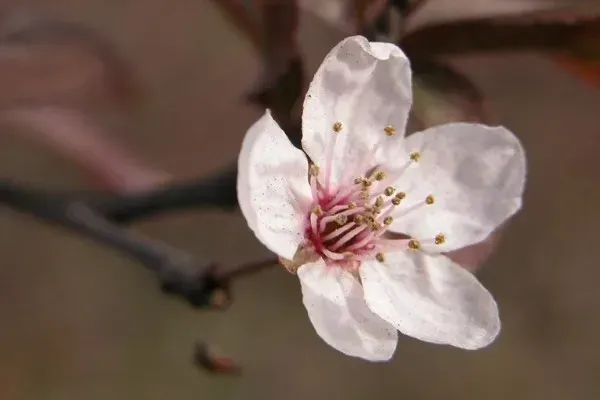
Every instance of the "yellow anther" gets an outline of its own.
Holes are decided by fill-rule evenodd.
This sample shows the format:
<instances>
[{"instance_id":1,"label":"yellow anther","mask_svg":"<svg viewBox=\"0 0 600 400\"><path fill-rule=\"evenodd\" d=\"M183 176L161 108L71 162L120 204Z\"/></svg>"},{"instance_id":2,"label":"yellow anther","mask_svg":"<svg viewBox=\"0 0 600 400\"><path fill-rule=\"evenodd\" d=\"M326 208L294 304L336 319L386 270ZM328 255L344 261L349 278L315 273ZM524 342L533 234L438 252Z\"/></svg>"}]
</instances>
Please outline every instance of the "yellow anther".
<instances>
[{"instance_id":1,"label":"yellow anther","mask_svg":"<svg viewBox=\"0 0 600 400\"><path fill-rule=\"evenodd\" d=\"M353 220L355 223L360 225L364 223L365 221L364 216L359 214L354 216Z\"/></svg>"},{"instance_id":2,"label":"yellow anther","mask_svg":"<svg viewBox=\"0 0 600 400\"><path fill-rule=\"evenodd\" d=\"M414 239L413 239L409 241L408 244L409 249L416 251L420 249L421 245L419 241Z\"/></svg>"},{"instance_id":3,"label":"yellow anther","mask_svg":"<svg viewBox=\"0 0 600 400\"><path fill-rule=\"evenodd\" d=\"M380 207L375 206L372 210L373 215L377 215L381 213L381 211L382 211Z\"/></svg>"},{"instance_id":4,"label":"yellow anther","mask_svg":"<svg viewBox=\"0 0 600 400\"><path fill-rule=\"evenodd\" d=\"M381 230L382 226L380 222L374 221L371 225L370 227L372 231L376 232L380 230Z\"/></svg>"},{"instance_id":5,"label":"yellow anther","mask_svg":"<svg viewBox=\"0 0 600 400\"><path fill-rule=\"evenodd\" d=\"M401 200L405 198L406 197L406 193L402 192L398 192L395 196L397 198Z\"/></svg>"},{"instance_id":6,"label":"yellow anther","mask_svg":"<svg viewBox=\"0 0 600 400\"><path fill-rule=\"evenodd\" d=\"M394 127L390 126L386 126L384 129L385 134L390 137L395 135L396 133L396 129Z\"/></svg>"},{"instance_id":7,"label":"yellow anther","mask_svg":"<svg viewBox=\"0 0 600 400\"><path fill-rule=\"evenodd\" d=\"M375 180L380 181L381 181L386 178L385 172L381 171L378 171L374 176Z\"/></svg>"},{"instance_id":8,"label":"yellow anther","mask_svg":"<svg viewBox=\"0 0 600 400\"><path fill-rule=\"evenodd\" d=\"M390 196L392 196L395 192L396 189L394 187L390 186L387 186L384 191L385 195Z\"/></svg>"},{"instance_id":9,"label":"yellow anther","mask_svg":"<svg viewBox=\"0 0 600 400\"><path fill-rule=\"evenodd\" d=\"M367 200L369 196L369 195L368 191L363 189L359 194L359 198L362 200Z\"/></svg>"},{"instance_id":10,"label":"yellow anther","mask_svg":"<svg viewBox=\"0 0 600 400\"><path fill-rule=\"evenodd\" d=\"M393 197L391 201L393 205L397 206L400 205L401 201L401 199L396 197Z\"/></svg>"},{"instance_id":11,"label":"yellow anther","mask_svg":"<svg viewBox=\"0 0 600 400\"><path fill-rule=\"evenodd\" d=\"M333 130L335 133L339 133L342 129L343 127L341 122L335 122L333 125Z\"/></svg>"},{"instance_id":12,"label":"yellow anther","mask_svg":"<svg viewBox=\"0 0 600 400\"><path fill-rule=\"evenodd\" d=\"M357 184L361 184L363 182L363 178L361 177L357 177L354 179L354 183Z\"/></svg>"},{"instance_id":13,"label":"yellow anther","mask_svg":"<svg viewBox=\"0 0 600 400\"><path fill-rule=\"evenodd\" d=\"M312 209L312 213L316 215L317 216L321 216L323 215L323 211L321 207L317 205Z\"/></svg>"},{"instance_id":14,"label":"yellow anther","mask_svg":"<svg viewBox=\"0 0 600 400\"><path fill-rule=\"evenodd\" d=\"M393 222L393 217L389 216L385 218L384 219L383 221L386 226L387 226L391 225Z\"/></svg>"},{"instance_id":15,"label":"yellow anther","mask_svg":"<svg viewBox=\"0 0 600 400\"><path fill-rule=\"evenodd\" d=\"M357 207L357 204L355 202L351 201L348 204L348 208L351 209L353 209Z\"/></svg>"},{"instance_id":16,"label":"yellow anther","mask_svg":"<svg viewBox=\"0 0 600 400\"><path fill-rule=\"evenodd\" d=\"M341 226L347 223L348 219L347 215L341 214L337 216L335 220L338 225Z\"/></svg>"},{"instance_id":17,"label":"yellow anther","mask_svg":"<svg viewBox=\"0 0 600 400\"><path fill-rule=\"evenodd\" d=\"M383 253L377 253L375 257L377 261L382 262L386 261L385 260L385 257Z\"/></svg>"},{"instance_id":18,"label":"yellow anther","mask_svg":"<svg viewBox=\"0 0 600 400\"><path fill-rule=\"evenodd\" d=\"M435 203L435 199L432 195L428 195L425 200L425 202L427 205L431 205Z\"/></svg>"},{"instance_id":19,"label":"yellow anther","mask_svg":"<svg viewBox=\"0 0 600 400\"><path fill-rule=\"evenodd\" d=\"M313 176L317 177L319 175L320 169L318 165L314 164L313 164L310 166L309 173L312 177Z\"/></svg>"},{"instance_id":20,"label":"yellow anther","mask_svg":"<svg viewBox=\"0 0 600 400\"><path fill-rule=\"evenodd\" d=\"M414 152L410 154L410 159L415 162L418 162L421 156L422 155L418 152Z\"/></svg>"},{"instance_id":21,"label":"yellow anther","mask_svg":"<svg viewBox=\"0 0 600 400\"><path fill-rule=\"evenodd\" d=\"M446 238L444 234L441 233L435 236L435 244L438 245L444 244L446 240Z\"/></svg>"},{"instance_id":22,"label":"yellow anther","mask_svg":"<svg viewBox=\"0 0 600 400\"><path fill-rule=\"evenodd\" d=\"M382 207L384 203L384 199L380 196L376 198L375 202L375 206L378 207Z\"/></svg>"},{"instance_id":23,"label":"yellow anther","mask_svg":"<svg viewBox=\"0 0 600 400\"><path fill-rule=\"evenodd\" d=\"M362 181L363 188L364 187L370 187L372 185L372 181L368 180L366 180L366 179Z\"/></svg>"}]
</instances>

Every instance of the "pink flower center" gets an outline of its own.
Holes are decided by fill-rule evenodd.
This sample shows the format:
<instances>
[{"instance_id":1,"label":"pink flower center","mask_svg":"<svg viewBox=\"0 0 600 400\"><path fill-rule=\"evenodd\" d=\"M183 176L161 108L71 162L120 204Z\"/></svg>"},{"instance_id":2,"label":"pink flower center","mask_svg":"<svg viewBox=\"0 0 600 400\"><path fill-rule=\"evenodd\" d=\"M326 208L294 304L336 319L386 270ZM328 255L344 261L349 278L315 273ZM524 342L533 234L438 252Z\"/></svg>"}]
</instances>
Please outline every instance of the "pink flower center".
<instances>
[{"instance_id":1,"label":"pink flower center","mask_svg":"<svg viewBox=\"0 0 600 400\"><path fill-rule=\"evenodd\" d=\"M351 266L356 266L361 260L374 258L383 259L382 251L400 247L405 249L409 246L418 247L418 241L397 240L393 241L382 236L398 214L396 208L406 196L403 192L398 192L393 186L384 186L382 182L385 178L384 171L375 171L368 177L358 177L350 184L339 187L333 194L320 182L318 169L314 164L311 168L310 179L313 196L313 206L308 216L306 236L314 251L329 263ZM433 202L432 196L428 201Z\"/></svg>"},{"instance_id":2,"label":"pink flower center","mask_svg":"<svg viewBox=\"0 0 600 400\"><path fill-rule=\"evenodd\" d=\"M424 200L409 207L399 207L407 195L389 184L397 180L411 163L419 161L420 153L412 153L405 167L392 176L388 176L379 166L372 167L376 153L380 144L378 144L354 167L358 171L368 171L365 175L351 179L342 179L342 183L332 190L331 179L333 158L336 139L343 127L338 121L333 127L334 133L330 139L326 150L325 169L322 174L318 166L312 165L309 172L309 176L312 195L312 207L307 217L305 245L309 247L329 264L352 268L358 266L362 260L375 259L383 263L385 251L418 250L422 243L403 234L404 240L392 240L384 235L395 219L424 206L433 204L435 200L430 194ZM444 243L445 238L443 233L430 240L436 244ZM382 129L386 136L393 136L396 130L389 126Z\"/></svg>"}]
</instances>

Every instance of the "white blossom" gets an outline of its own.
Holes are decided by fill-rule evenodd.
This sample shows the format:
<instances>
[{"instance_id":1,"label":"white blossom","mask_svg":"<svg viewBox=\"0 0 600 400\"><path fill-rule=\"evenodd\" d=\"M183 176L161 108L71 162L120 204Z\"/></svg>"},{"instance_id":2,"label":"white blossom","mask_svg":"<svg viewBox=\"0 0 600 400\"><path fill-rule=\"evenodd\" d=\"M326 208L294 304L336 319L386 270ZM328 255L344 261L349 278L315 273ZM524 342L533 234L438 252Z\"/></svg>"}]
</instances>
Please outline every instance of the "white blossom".
<instances>
[{"instance_id":1,"label":"white blossom","mask_svg":"<svg viewBox=\"0 0 600 400\"><path fill-rule=\"evenodd\" d=\"M398 331L427 342L450 345L466 349L478 349L491 343L499 333L500 323L497 305L492 296L473 275L442 254L483 241L501 224L520 209L526 174L525 156L518 139L507 129L476 124L456 123L434 127L405 138L404 133L412 99L410 64L404 53L393 44L371 43L361 37L350 37L338 44L327 56L313 79L304 102L302 151L293 146L268 111L250 128L245 137L239 158L238 197L243 214L258 239L269 249L296 266L302 289L303 302L316 331L325 342L345 354L373 361L389 360L395 350Z\"/></svg>"}]
</instances>

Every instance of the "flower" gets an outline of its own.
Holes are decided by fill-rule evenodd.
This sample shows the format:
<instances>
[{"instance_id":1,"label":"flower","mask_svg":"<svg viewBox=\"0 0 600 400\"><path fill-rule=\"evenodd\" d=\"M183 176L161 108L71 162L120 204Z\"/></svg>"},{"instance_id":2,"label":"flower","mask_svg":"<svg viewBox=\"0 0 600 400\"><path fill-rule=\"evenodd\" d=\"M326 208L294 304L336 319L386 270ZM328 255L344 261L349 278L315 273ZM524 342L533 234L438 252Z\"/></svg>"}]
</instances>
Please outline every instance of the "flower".
<instances>
[{"instance_id":1,"label":"flower","mask_svg":"<svg viewBox=\"0 0 600 400\"><path fill-rule=\"evenodd\" d=\"M350 37L338 44L327 56L313 79L304 102L302 144L305 153L293 146L268 111L251 127L245 136L239 158L238 197L242 212L257 238L268 248L284 259L284 264L296 271L300 279L304 304L315 330L325 342L345 354L373 361L389 360L395 351L398 331L424 341L470 349L484 348L495 339L500 329L498 307L492 296L471 273L457 265L443 254L483 241L501 224L520 209L526 171L524 152L517 138L505 128L463 123L455 123L428 129L405 138L404 132L412 100L410 64L403 52L392 44L370 43L363 37Z\"/></svg>"}]
</instances>

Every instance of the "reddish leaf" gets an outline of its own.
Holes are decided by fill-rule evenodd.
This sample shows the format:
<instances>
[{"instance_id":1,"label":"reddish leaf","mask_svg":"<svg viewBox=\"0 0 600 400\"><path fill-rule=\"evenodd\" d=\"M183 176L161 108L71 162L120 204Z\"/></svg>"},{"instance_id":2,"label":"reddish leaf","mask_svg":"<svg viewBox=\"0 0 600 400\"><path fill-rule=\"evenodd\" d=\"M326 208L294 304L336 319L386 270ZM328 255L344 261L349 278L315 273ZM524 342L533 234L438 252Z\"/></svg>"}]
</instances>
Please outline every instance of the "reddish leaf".
<instances>
[{"instance_id":1,"label":"reddish leaf","mask_svg":"<svg viewBox=\"0 0 600 400\"><path fill-rule=\"evenodd\" d=\"M555 56L554 60L558 66L575 76L587 84L595 87L600 88L600 60L586 60L574 57L564 56Z\"/></svg>"}]
</instances>

